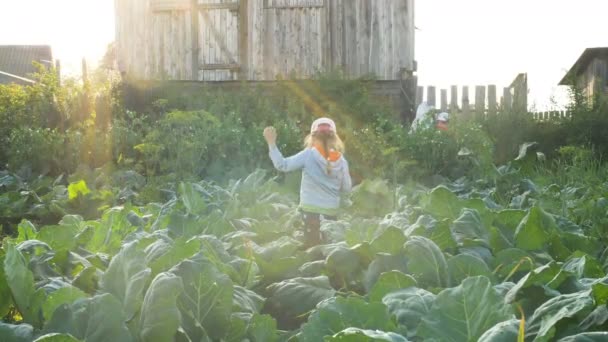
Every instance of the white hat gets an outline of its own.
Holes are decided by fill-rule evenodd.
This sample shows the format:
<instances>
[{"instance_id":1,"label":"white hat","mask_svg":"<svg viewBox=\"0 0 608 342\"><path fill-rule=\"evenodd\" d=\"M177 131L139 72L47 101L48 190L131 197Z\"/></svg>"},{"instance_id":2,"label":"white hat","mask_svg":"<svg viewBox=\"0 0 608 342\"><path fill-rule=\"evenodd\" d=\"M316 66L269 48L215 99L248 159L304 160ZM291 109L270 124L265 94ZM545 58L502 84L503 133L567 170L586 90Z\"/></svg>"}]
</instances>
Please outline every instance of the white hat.
<instances>
[{"instance_id":1,"label":"white hat","mask_svg":"<svg viewBox=\"0 0 608 342\"><path fill-rule=\"evenodd\" d=\"M449 114L446 112L440 112L437 117L437 121L447 122L449 119Z\"/></svg>"},{"instance_id":2,"label":"white hat","mask_svg":"<svg viewBox=\"0 0 608 342\"><path fill-rule=\"evenodd\" d=\"M312 124L311 127L311 134L317 131L319 126L323 124L326 124L330 126L330 131L337 133L335 122L331 119L323 117L323 118L316 119Z\"/></svg>"}]
</instances>

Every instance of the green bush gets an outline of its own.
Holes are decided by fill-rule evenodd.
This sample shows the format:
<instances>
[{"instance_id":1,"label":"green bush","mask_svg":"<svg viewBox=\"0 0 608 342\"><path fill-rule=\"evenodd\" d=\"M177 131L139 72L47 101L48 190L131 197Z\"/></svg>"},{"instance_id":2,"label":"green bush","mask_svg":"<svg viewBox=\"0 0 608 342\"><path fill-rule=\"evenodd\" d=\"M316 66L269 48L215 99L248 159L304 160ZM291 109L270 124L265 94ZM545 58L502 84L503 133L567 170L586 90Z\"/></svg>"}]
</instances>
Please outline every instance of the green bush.
<instances>
[{"instance_id":1,"label":"green bush","mask_svg":"<svg viewBox=\"0 0 608 342\"><path fill-rule=\"evenodd\" d=\"M26 168L37 174L55 174L62 171L66 162L65 136L58 131L45 128L18 127L13 129L10 133L7 143L7 169L15 171Z\"/></svg>"}]
</instances>

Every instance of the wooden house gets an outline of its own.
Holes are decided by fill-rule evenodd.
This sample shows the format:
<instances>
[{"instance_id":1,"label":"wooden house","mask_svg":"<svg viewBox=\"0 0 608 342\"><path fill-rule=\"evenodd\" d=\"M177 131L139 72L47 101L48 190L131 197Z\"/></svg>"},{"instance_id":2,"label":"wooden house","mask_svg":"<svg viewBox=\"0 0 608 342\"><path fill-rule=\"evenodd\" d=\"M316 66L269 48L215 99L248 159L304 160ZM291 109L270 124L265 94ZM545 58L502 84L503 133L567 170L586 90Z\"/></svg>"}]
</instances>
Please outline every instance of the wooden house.
<instances>
[{"instance_id":1,"label":"wooden house","mask_svg":"<svg viewBox=\"0 0 608 342\"><path fill-rule=\"evenodd\" d=\"M559 85L564 85L573 86L582 91L585 96L591 99L598 94L608 94L608 47L602 48L590 48L586 49L573 66L567 73L564 78L560 81Z\"/></svg>"},{"instance_id":2,"label":"wooden house","mask_svg":"<svg viewBox=\"0 0 608 342\"><path fill-rule=\"evenodd\" d=\"M12 83L24 85L35 83L35 81L31 79L30 74L37 72L33 62L39 63L48 67L54 65L51 48L50 46L42 45L0 45L0 84L10 84Z\"/></svg>"},{"instance_id":3,"label":"wooden house","mask_svg":"<svg viewBox=\"0 0 608 342\"><path fill-rule=\"evenodd\" d=\"M379 80L401 80L406 73L413 73L416 68L414 57L414 0L115 0L117 57L120 69L135 79L152 80L229 81L233 80L268 81L290 77L305 79L320 71L340 70L350 77L372 75Z\"/></svg>"}]
</instances>

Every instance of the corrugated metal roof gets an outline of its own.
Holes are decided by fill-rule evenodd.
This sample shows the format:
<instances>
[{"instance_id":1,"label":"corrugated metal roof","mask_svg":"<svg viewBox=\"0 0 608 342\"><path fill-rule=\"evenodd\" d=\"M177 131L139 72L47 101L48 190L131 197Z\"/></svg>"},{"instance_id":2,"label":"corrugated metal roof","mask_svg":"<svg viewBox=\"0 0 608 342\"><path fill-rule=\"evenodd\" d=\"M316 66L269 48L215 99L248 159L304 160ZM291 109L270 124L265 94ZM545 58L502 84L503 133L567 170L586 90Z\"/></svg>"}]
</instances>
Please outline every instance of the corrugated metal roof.
<instances>
[{"instance_id":1,"label":"corrugated metal roof","mask_svg":"<svg viewBox=\"0 0 608 342\"><path fill-rule=\"evenodd\" d=\"M608 47L601 47L597 48L587 48L560 82L559 85L572 85L575 79L580 73L584 71L588 64L595 58L600 57L604 57L608 56Z\"/></svg>"},{"instance_id":2,"label":"corrugated metal roof","mask_svg":"<svg viewBox=\"0 0 608 342\"><path fill-rule=\"evenodd\" d=\"M0 74L0 83L9 83L28 84L30 83L19 78L23 78L30 79L29 74L37 72L32 63L35 61L44 64L48 66L53 60L51 47L46 45L0 45L0 71L7 74ZM12 77L9 75L14 75L19 77Z\"/></svg>"}]
</instances>

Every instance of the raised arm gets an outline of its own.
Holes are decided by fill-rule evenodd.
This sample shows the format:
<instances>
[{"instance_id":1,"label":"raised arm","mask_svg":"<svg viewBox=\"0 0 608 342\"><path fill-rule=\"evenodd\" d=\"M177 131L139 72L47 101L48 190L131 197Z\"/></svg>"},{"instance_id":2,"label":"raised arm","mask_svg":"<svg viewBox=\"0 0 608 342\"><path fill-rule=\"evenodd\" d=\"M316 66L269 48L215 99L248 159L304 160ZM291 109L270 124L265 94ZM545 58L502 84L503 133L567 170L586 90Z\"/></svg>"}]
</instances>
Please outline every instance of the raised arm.
<instances>
[{"instance_id":1,"label":"raised arm","mask_svg":"<svg viewBox=\"0 0 608 342\"><path fill-rule=\"evenodd\" d=\"M309 150L304 150L293 156L286 158L281 153L276 145L276 130L272 127L267 127L264 131L264 136L268 144L269 148L269 155L272 161L275 168L280 171L284 172L288 172L298 170L303 168L307 159L309 154Z\"/></svg>"},{"instance_id":2,"label":"raised arm","mask_svg":"<svg viewBox=\"0 0 608 342\"><path fill-rule=\"evenodd\" d=\"M302 169L309 154L309 150L304 150L293 156L285 158L281 153L276 145L269 146L269 155L272 161L275 168L280 171L285 172L289 172Z\"/></svg>"}]
</instances>

